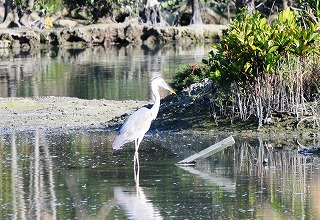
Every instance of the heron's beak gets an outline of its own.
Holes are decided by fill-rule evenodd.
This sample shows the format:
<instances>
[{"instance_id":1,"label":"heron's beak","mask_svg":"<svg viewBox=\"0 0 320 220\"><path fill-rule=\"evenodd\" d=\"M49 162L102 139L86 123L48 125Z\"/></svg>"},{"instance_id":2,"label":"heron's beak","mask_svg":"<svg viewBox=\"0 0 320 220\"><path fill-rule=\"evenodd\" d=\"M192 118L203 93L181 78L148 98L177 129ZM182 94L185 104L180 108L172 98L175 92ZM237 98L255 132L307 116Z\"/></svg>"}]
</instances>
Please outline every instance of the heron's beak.
<instances>
[{"instance_id":1,"label":"heron's beak","mask_svg":"<svg viewBox=\"0 0 320 220\"><path fill-rule=\"evenodd\" d=\"M172 94L176 94L176 93L170 86L168 89Z\"/></svg>"},{"instance_id":2,"label":"heron's beak","mask_svg":"<svg viewBox=\"0 0 320 220\"><path fill-rule=\"evenodd\" d=\"M176 93L167 83L163 82L162 86L161 84L160 86L165 89L169 91L173 94L177 94Z\"/></svg>"},{"instance_id":3,"label":"heron's beak","mask_svg":"<svg viewBox=\"0 0 320 220\"><path fill-rule=\"evenodd\" d=\"M166 84L165 89L166 89L172 93L172 94L176 94L176 93L170 86Z\"/></svg>"}]
</instances>

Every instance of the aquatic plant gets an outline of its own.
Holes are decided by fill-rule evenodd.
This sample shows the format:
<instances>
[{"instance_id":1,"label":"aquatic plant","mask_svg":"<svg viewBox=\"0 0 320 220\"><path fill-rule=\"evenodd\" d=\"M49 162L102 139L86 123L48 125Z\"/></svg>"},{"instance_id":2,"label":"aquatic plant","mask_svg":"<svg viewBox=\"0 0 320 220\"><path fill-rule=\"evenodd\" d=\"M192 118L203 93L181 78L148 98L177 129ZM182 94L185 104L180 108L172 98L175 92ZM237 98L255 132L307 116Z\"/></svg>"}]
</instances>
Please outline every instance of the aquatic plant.
<instances>
[{"instance_id":1,"label":"aquatic plant","mask_svg":"<svg viewBox=\"0 0 320 220\"><path fill-rule=\"evenodd\" d=\"M265 123L270 121L274 112L289 112L295 114L297 120L308 110L304 100L310 101L314 94L318 92L319 84L319 55L320 23L305 17L301 17L297 11L292 11L288 8L279 14L276 20L272 23L258 13L254 13L248 16L246 12L239 13L235 20L231 22L230 26L223 38L222 41L215 45L214 50L210 51L207 58L202 61L208 68L201 68L207 71L203 76L210 77L214 82L219 90L224 90L228 95L224 103L228 106L223 106L224 110L230 105L230 113L232 122L237 114L241 120L246 120L254 115L259 128ZM218 96L219 106L213 99L213 104L219 108L222 99ZM176 75L173 79L180 79Z\"/></svg>"}]
</instances>

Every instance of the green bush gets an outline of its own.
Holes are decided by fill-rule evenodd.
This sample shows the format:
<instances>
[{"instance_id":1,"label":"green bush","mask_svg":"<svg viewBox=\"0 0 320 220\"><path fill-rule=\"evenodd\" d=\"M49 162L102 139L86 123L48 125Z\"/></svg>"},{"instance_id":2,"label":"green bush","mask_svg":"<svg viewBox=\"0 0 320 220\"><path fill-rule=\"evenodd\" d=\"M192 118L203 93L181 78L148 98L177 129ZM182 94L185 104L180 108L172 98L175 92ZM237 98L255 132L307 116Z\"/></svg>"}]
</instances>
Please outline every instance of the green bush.
<instances>
[{"instance_id":1,"label":"green bush","mask_svg":"<svg viewBox=\"0 0 320 220\"><path fill-rule=\"evenodd\" d=\"M209 52L207 59L203 59L199 73L195 74L191 67L187 67L173 77L175 87L183 87L209 76L215 84L215 93L211 105L215 111L225 112L226 108L231 111L222 116L229 115L232 122L236 116L241 120L255 118L259 128L270 120L273 112L287 112L294 113L297 119L307 111L307 107L305 103L306 97L312 97L314 91L318 91L320 83L313 80L320 78L319 67L320 24L301 16L298 12L292 11L288 8L280 13L276 20L272 23L258 13L248 15L244 12L237 15L235 20L231 22L230 26L220 43L215 45L215 50Z\"/></svg>"},{"instance_id":2,"label":"green bush","mask_svg":"<svg viewBox=\"0 0 320 220\"><path fill-rule=\"evenodd\" d=\"M178 89L189 85L194 82L198 82L202 78L210 76L213 80L224 83L231 83L236 81L239 84L243 84L254 83L258 76L262 74L275 74L278 64L283 58L287 59L288 56L299 56L304 57L314 53L319 54L320 24L315 24L310 21L303 21L304 25L301 25L301 18L296 11L292 11L288 8L279 14L277 20L271 24L267 19L262 17L258 12L248 16L245 11L237 15L224 36L221 42L214 46L215 50L209 51L207 59L202 59L202 69L200 75L194 75L190 67L186 67L174 75L174 84Z\"/></svg>"},{"instance_id":3,"label":"green bush","mask_svg":"<svg viewBox=\"0 0 320 220\"><path fill-rule=\"evenodd\" d=\"M258 13L248 15L245 13L238 14L236 19L232 23L223 39L216 47L216 52L210 52L208 58L202 61L210 70L210 77L224 88L233 88L230 95L233 106L237 106L237 108L233 108L231 115L234 116L238 112L241 119L247 118L251 115L254 115L258 123L258 129L271 117L273 111L286 111L295 113L297 121L306 110L305 99L305 87L309 86L314 67L319 69L312 60L315 54L319 55L320 24L302 18L298 13L287 8L279 14L276 22L270 23Z\"/></svg>"},{"instance_id":4,"label":"green bush","mask_svg":"<svg viewBox=\"0 0 320 220\"><path fill-rule=\"evenodd\" d=\"M63 7L63 1L61 0L36 0L34 6L33 5L33 10L34 10L41 13L42 15L46 16L50 16L59 10Z\"/></svg>"},{"instance_id":5,"label":"green bush","mask_svg":"<svg viewBox=\"0 0 320 220\"><path fill-rule=\"evenodd\" d=\"M299 56L305 56L314 53L319 53L319 44L315 42L319 40L320 36L319 29L319 23L315 24L311 22L307 22L309 27L305 27L299 24L299 18L296 11L291 11L289 8L280 13L276 21L271 24L257 12L248 16L245 12L237 15L236 19L230 24L230 27L223 39L216 47L216 52L210 52L208 58L202 62L210 67L210 75L213 79L226 81L237 81L243 83L251 83L261 74L274 74L276 65L281 59L290 55Z\"/></svg>"},{"instance_id":6,"label":"green bush","mask_svg":"<svg viewBox=\"0 0 320 220\"><path fill-rule=\"evenodd\" d=\"M173 76L173 81L172 86L179 91L185 88L194 83L200 82L203 78L209 77L208 72L208 66L200 63L201 64L193 64L181 66L181 67Z\"/></svg>"}]
</instances>

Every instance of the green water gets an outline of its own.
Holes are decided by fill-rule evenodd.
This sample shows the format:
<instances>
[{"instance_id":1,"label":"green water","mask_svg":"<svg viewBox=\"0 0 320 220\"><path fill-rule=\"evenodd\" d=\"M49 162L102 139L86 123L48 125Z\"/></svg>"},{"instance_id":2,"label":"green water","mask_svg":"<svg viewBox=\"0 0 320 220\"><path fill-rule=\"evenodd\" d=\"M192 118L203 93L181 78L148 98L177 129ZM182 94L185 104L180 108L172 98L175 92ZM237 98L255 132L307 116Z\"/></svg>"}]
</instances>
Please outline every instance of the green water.
<instances>
[{"instance_id":1,"label":"green water","mask_svg":"<svg viewBox=\"0 0 320 220\"><path fill-rule=\"evenodd\" d=\"M15 54L6 50L5 52L0 49L0 97L22 97L45 96L59 96L76 97L84 99L132 100L149 100L152 96L148 85L152 78L156 76L162 76L167 82L171 81L173 73L177 71L183 65L193 64L200 61L207 53L212 46L208 44L206 45L167 45L155 48L149 48L141 46L112 46L107 48L99 47L80 49L68 49L64 48L43 50L37 50Z\"/></svg>"},{"instance_id":2,"label":"green water","mask_svg":"<svg viewBox=\"0 0 320 220\"><path fill-rule=\"evenodd\" d=\"M198 162L195 166L180 167L174 164L224 138L199 134L157 133L149 134L142 143L139 155L140 167L139 183L135 182L133 167L133 146L129 144L116 153L112 152L112 143L116 133L100 130L78 131L36 131L1 134L0 139L1 172L0 219L169 219L319 219L320 173L320 161L316 155L302 156L293 141L286 140L287 145L278 140L266 140L235 137L236 144L204 160ZM316 143L312 140L305 144Z\"/></svg>"},{"instance_id":3,"label":"green water","mask_svg":"<svg viewBox=\"0 0 320 220\"><path fill-rule=\"evenodd\" d=\"M311 147L319 147L319 137L301 140L297 137L282 139L273 139L235 137L236 144L212 156L200 161L194 166L182 167L174 164L230 135L218 136L211 134L177 133L149 133L141 144L139 156L140 165L139 182L135 181L133 166L133 143L126 145L124 149L117 152L112 152L112 143L116 134L106 130L64 130L44 131L0 132L0 219L191 219L320 219L320 163L318 155L303 155L298 152L302 146ZM210 48L210 45L191 46L177 45L171 45L158 48L132 47L91 48L78 50L65 48L16 53L0 50L0 97L68 96L86 99L135 100L150 100L150 92L148 82L154 77L160 75L170 82L173 73L183 65L199 61Z\"/></svg>"}]
</instances>

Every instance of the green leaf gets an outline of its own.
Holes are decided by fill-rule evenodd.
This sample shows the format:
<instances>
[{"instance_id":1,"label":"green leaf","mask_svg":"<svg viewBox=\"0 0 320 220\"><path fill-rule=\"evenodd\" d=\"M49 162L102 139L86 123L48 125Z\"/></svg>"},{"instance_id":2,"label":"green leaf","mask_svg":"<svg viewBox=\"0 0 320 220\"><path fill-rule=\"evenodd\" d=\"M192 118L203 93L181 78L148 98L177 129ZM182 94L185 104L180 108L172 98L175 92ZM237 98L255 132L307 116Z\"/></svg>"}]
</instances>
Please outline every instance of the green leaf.
<instances>
[{"instance_id":1,"label":"green leaf","mask_svg":"<svg viewBox=\"0 0 320 220\"><path fill-rule=\"evenodd\" d=\"M257 47L254 45L250 45L251 48L253 48L251 49L255 51L256 50L260 49L261 51L261 49Z\"/></svg>"},{"instance_id":2,"label":"green leaf","mask_svg":"<svg viewBox=\"0 0 320 220\"><path fill-rule=\"evenodd\" d=\"M291 14L290 7L288 7L280 13L278 17L278 20L282 23L284 23L291 19L292 19L290 15Z\"/></svg>"},{"instance_id":3,"label":"green leaf","mask_svg":"<svg viewBox=\"0 0 320 220\"><path fill-rule=\"evenodd\" d=\"M319 35L319 33L314 33L310 35L309 35L307 39L308 41L312 41L316 39Z\"/></svg>"},{"instance_id":4,"label":"green leaf","mask_svg":"<svg viewBox=\"0 0 320 220\"><path fill-rule=\"evenodd\" d=\"M271 71L272 65L271 64L267 64L266 69L267 72L270 72Z\"/></svg>"},{"instance_id":5,"label":"green leaf","mask_svg":"<svg viewBox=\"0 0 320 220\"><path fill-rule=\"evenodd\" d=\"M272 53L278 49L280 47L278 46L273 46L269 49L268 53Z\"/></svg>"},{"instance_id":6,"label":"green leaf","mask_svg":"<svg viewBox=\"0 0 320 220\"><path fill-rule=\"evenodd\" d=\"M265 29L266 23L267 23L267 19L266 18L262 18L260 21L259 25L260 29L263 29L261 30Z\"/></svg>"},{"instance_id":7,"label":"green leaf","mask_svg":"<svg viewBox=\"0 0 320 220\"><path fill-rule=\"evenodd\" d=\"M247 70L251 68L251 64L248 62L246 62L244 66L244 68L245 72L249 71Z\"/></svg>"},{"instance_id":8,"label":"green leaf","mask_svg":"<svg viewBox=\"0 0 320 220\"><path fill-rule=\"evenodd\" d=\"M208 65L209 64L208 60L204 59L202 59L202 63Z\"/></svg>"},{"instance_id":9,"label":"green leaf","mask_svg":"<svg viewBox=\"0 0 320 220\"><path fill-rule=\"evenodd\" d=\"M315 26L311 21L309 25L310 25L310 28L311 32L315 32Z\"/></svg>"},{"instance_id":10,"label":"green leaf","mask_svg":"<svg viewBox=\"0 0 320 220\"><path fill-rule=\"evenodd\" d=\"M242 70L241 69L241 67L240 67L238 62L231 62L232 67L238 71Z\"/></svg>"},{"instance_id":11,"label":"green leaf","mask_svg":"<svg viewBox=\"0 0 320 220\"><path fill-rule=\"evenodd\" d=\"M249 46L253 46L254 38L254 36L250 36L248 39Z\"/></svg>"},{"instance_id":12,"label":"green leaf","mask_svg":"<svg viewBox=\"0 0 320 220\"><path fill-rule=\"evenodd\" d=\"M221 76L221 74L219 70L215 70L217 71L213 72L214 78L220 78Z\"/></svg>"}]
</instances>

